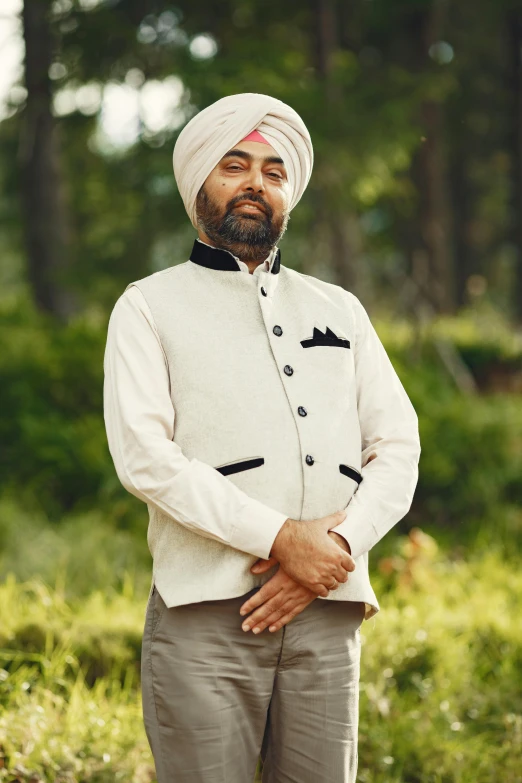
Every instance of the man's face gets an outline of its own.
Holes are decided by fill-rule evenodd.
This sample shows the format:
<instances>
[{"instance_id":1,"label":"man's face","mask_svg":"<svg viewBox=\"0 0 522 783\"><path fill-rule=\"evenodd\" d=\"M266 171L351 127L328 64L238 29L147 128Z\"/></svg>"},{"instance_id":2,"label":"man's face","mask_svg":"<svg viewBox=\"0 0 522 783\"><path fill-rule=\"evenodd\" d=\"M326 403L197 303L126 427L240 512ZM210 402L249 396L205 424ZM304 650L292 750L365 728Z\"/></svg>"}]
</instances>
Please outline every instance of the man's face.
<instances>
[{"instance_id":1,"label":"man's face","mask_svg":"<svg viewBox=\"0 0 522 783\"><path fill-rule=\"evenodd\" d=\"M249 141L236 144L221 160L207 178L197 197L196 206L200 231L200 238L209 240L221 248L229 249L245 261L259 261L264 259L283 235L289 219L290 188L285 167L282 160L271 145Z\"/></svg>"}]
</instances>

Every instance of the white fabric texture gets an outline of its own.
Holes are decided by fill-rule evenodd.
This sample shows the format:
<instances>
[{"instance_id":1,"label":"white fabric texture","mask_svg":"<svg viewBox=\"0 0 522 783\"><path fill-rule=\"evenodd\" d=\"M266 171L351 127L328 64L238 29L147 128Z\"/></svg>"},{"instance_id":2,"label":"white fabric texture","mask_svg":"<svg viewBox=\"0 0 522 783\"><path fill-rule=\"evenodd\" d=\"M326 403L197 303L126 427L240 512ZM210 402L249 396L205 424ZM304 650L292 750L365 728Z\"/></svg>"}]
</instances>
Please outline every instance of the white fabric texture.
<instances>
[{"instance_id":1,"label":"white fabric texture","mask_svg":"<svg viewBox=\"0 0 522 783\"><path fill-rule=\"evenodd\" d=\"M125 488L144 502L154 501L164 512L175 516L178 521L192 527L201 535L232 544L227 532L231 523L239 529L247 551L257 557L268 558L275 537L288 517L239 491L232 482L197 461L189 461L173 440L174 415L162 347L151 311L139 288L132 285L119 299L111 316L104 360L104 415L109 446L118 476ZM275 248L253 272L258 274L271 269L277 252ZM250 275L248 266L236 257L240 270Z\"/></svg>"},{"instance_id":2,"label":"white fabric texture","mask_svg":"<svg viewBox=\"0 0 522 783\"><path fill-rule=\"evenodd\" d=\"M303 121L297 112L282 101L264 94L252 93L242 93L222 98L196 114L182 130L176 142L173 153L174 176L188 215L194 227L197 228L196 207L196 197L205 180L224 155L253 130L258 130L283 160L292 190L290 210L298 203L309 181L313 166L313 149L310 135Z\"/></svg>"},{"instance_id":3,"label":"white fabric texture","mask_svg":"<svg viewBox=\"0 0 522 783\"><path fill-rule=\"evenodd\" d=\"M411 504L418 477L420 449L417 415L362 305L353 293L283 266L276 275L260 264L252 274L206 268L188 261L130 284L116 303L110 318L105 356L104 410L109 447L120 480L128 491L147 503L150 517L147 540L153 559L154 583L168 606L241 595L270 579L272 571L257 577L248 570L257 557L268 557L275 537L286 518L314 519L346 507L347 517L335 530L349 542L357 569L326 600L365 601L367 620L380 610L369 579L368 551L405 515ZM327 326L350 341L350 349L314 347L302 350L313 329ZM215 467L259 455L265 459L263 466L224 476ZM339 471L340 462L362 473L360 485ZM294 369L290 377L283 369L289 364ZM305 458L311 454L315 460L311 467ZM277 323L283 330L280 336L273 329ZM306 418L297 412L305 404Z\"/></svg>"}]
</instances>

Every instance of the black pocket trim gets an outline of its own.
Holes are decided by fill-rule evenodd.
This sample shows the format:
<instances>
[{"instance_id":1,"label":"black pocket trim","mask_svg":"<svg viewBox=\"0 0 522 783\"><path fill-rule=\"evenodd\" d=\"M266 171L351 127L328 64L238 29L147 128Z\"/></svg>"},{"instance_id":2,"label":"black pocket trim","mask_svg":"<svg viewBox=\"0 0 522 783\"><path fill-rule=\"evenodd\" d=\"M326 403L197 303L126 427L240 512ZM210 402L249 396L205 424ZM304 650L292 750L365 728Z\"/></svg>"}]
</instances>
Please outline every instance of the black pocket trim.
<instances>
[{"instance_id":1,"label":"black pocket trim","mask_svg":"<svg viewBox=\"0 0 522 783\"><path fill-rule=\"evenodd\" d=\"M363 478L361 473L356 469L350 466L345 465L340 463L339 470L342 474L347 476L355 481L359 484L362 482Z\"/></svg>"},{"instance_id":2,"label":"black pocket trim","mask_svg":"<svg viewBox=\"0 0 522 783\"><path fill-rule=\"evenodd\" d=\"M261 457L253 458L232 463L216 468L222 475L230 475L242 471L258 467L264 464L265 459Z\"/></svg>"},{"instance_id":3,"label":"black pocket trim","mask_svg":"<svg viewBox=\"0 0 522 783\"><path fill-rule=\"evenodd\" d=\"M327 326L324 334L316 327L314 327L312 338L307 339L300 341L303 348L318 346L330 346L350 348L350 341L336 336L334 332Z\"/></svg>"}]
</instances>

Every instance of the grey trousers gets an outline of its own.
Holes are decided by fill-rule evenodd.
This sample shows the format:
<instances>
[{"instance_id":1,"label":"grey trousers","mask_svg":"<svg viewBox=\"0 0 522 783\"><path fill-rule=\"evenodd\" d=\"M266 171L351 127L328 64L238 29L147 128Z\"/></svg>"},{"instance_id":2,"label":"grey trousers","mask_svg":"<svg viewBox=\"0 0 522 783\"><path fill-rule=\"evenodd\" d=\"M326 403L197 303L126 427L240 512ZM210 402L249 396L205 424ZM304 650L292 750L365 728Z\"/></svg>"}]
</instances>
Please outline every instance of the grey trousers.
<instances>
[{"instance_id":1,"label":"grey trousers","mask_svg":"<svg viewBox=\"0 0 522 783\"><path fill-rule=\"evenodd\" d=\"M158 783L253 783L258 757L263 759L263 783L355 783L357 770L360 652L360 632L364 611L363 602L315 600L289 624L276 632L263 631L257 635L241 630L240 606L257 588L237 598L206 601L168 608L153 585L148 600L142 646L141 681L144 724L155 763Z\"/></svg>"}]
</instances>

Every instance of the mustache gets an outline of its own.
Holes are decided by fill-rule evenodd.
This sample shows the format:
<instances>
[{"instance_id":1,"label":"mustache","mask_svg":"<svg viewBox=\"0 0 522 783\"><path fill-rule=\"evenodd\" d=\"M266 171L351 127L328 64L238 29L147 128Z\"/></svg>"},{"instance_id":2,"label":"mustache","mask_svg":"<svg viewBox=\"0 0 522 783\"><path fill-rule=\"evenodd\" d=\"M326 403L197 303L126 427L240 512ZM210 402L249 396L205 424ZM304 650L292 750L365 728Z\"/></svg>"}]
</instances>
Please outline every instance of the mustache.
<instances>
[{"instance_id":1,"label":"mustache","mask_svg":"<svg viewBox=\"0 0 522 783\"><path fill-rule=\"evenodd\" d=\"M246 200L250 201L254 203L259 203L265 210L267 219L271 221L273 214L273 210L269 205L260 195L256 194L250 194L246 194L240 195L230 200L227 205L226 214L230 213L235 206L240 202Z\"/></svg>"}]
</instances>

